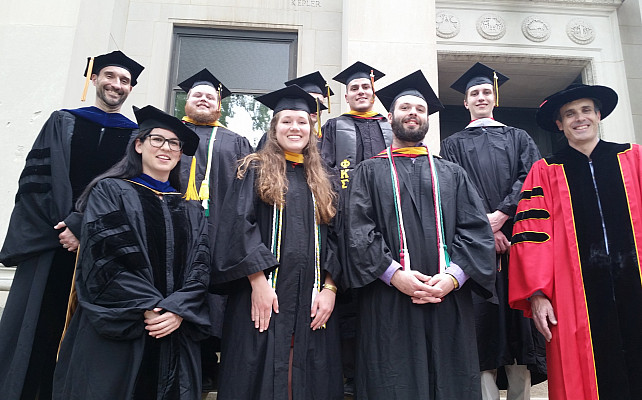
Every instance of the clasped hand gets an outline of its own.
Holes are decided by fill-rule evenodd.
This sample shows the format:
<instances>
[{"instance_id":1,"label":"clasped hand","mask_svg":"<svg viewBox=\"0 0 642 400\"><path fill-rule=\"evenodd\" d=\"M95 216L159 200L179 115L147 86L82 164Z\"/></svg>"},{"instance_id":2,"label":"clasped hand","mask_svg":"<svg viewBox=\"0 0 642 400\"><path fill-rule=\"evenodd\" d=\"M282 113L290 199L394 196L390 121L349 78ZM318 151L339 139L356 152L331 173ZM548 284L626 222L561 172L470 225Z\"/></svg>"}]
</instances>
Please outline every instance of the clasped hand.
<instances>
[{"instance_id":1,"label":"clasped hand","mask_svg":"<svg viewBox=\"0 0 642 400\"><path fill-rule=\"evenodd\" d=\"M444 273L440 273L433 276L426 275L414 270L408 271L399 269L393 275L391 281L391 285L410 297L415 304L437 303L441 302L443 297L450 293L454 288L454 284L450 275Z\"/></svg>"},{"instance_id":2,"label":"clasped hand","mask_svg":"<svg viewBox=\"0 0 642 400\"><path fill-rule=\"evenodd\" d=\"M171 312L167 311L160 313L164 310L158 307L144 312L145 321L145 329L149 331L149 335L158 339L170 334L180 327L183 318Z\"/></svg>"}]
</instances>

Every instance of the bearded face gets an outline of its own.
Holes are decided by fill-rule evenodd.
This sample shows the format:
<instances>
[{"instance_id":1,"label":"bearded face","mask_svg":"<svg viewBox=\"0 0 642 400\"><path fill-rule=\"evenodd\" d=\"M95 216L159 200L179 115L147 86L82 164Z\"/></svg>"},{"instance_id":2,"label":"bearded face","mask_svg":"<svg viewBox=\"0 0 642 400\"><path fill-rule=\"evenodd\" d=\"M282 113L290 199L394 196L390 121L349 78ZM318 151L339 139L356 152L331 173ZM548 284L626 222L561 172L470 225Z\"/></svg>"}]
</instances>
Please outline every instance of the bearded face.
<instances>
[{"instance_id":1,"label":"bearded face","mask_svg":"<svg viewBox=\"0 0 642 400\"><path fill-rule=\"evenodd\" d=\"M200 85L191 89L188 95L185 106L185 112L187 116L196 122L202 124L211 124L218 120L221 114L219 108L218 93L215 88L208 85Z\"/></svg>"},{"instance_id":2,"label":"bearded face","mask_svg":"<svg viewBox=\"0 0 642 400\"><path fill-rule=\"evenodd\" d=\"M417 143L423 140L428 131L429 127L428 119L417 114L401 114L396 111L392 115L391 126L395 135L400 141Z\"/></svg>"}]
</instances>

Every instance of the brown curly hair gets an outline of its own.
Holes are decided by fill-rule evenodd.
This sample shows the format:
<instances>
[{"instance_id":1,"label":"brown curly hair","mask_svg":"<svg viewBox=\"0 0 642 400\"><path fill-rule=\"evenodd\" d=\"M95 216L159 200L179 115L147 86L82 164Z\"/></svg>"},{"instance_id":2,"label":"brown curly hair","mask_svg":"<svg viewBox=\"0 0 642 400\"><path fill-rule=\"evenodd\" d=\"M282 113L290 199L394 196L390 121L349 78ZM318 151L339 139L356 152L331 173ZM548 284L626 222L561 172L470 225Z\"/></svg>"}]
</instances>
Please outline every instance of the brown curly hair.
<instances>
[{"instance_id":1,"label":"brown curly hair","mask_svg":"<svg viewBox=\"0 0 642 400\"><path fill-rule=\"evenodd\" d=\"M286 176L286 164L285 155L276 138L276 127L281 115L281 111L272 117L264 146L260 151L251 154L242 159L237 171L237 178L242 179L249 168L255 168L257 174L256 185L256 191L263 202L272 205L285 206L285 195L288 189L288 182ZM317 143L318 141L316 131L312 122L308 116L310 127L310 139L307 145L303 150L305 175L307 183L316 200L318 213L317 218L320 222L325 224L329 223L336 213L336 203L337 195L333 189L319 152Z\"/></svg>"}]
</instances>

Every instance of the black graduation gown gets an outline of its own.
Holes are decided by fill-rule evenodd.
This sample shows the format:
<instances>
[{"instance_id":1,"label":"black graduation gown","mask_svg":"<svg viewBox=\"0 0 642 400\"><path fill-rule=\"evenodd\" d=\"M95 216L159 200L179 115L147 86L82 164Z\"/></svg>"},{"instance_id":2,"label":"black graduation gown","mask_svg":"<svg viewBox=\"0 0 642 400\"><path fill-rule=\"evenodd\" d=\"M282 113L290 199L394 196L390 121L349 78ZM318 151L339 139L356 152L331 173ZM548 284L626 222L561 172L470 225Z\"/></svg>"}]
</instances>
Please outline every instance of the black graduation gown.
<instances>
[{"instance_id":1,"label":"black graduation gown","mask_svg":"<svg viewBox=\"0 0 642 400\"><path fill-rule=\"evenodd\" d=\"M209 257L206 228L199 207L183 200L179 194L165 194L162 199L143 185L118 179L104 179L97 184L90 195L84 217L84 226L76 272L76 287L79 305L63 340L54 376L54 400L101 400L153 398L171 400L196 400L201 398L200 341L209 331L209 318L205 296L209 282ZM183 317L180 327L169 335L160 339L151 338L145 329L143 312L159 307Z\"/></svg>"},{"instance_id":2,"label":"black graduation gown","mask_svg":"<svg viewBox=\"0 0 642 400\"><path fill-rule=\"evenodd\" d=\"M221 206L225 196L235 176L239 160L252 152L252 147L246 138L224 127L217 127L211 165L209 188L209 215L207 219L210 242L210 247L214 247L215 238ZM195 155L196 159L195 184L198 191L206 174L209 144L213 128L212 126L197 125L185 122L199 137L199 145ZM211 328L211 336L222 337L222 328L225 304L225 297L211 293L208 298L210 308ZM182 190L184 194L187 188L192 160L191 156L183 155L181 161L181 179Z\"/></svg>"},{"instance_id":3,"label":"black graduation gown","mask_svg":"<svg viewBox=\"0 0 642 400\"><path fill-rule=\"evenodd\" d=\"M127 144L136 133L135 124L119 114L107 114L92 106L83 109L54 111L42 128L26 159L26 164L19 181L19 187L6 238L0 253L0 261L6 266L17 266L15 275L0 325L0 391L6 399L19 399L23 388L34 398L38 383L32 380L41 380L40 399L47 399L49 395L56 353L64 323L76 254L62 248L54 225L63 220L79 238L82 215L73 211L73 203L88 182L120 159L124 155ZM72 114L81 111L88 111L98 120L91 120ZM31 380L25 386L25 379Z\"/></svg>"},{"instance_id":4,"label":"black graduation gown","mask_svg":"<svg viewBox=\"0 0 642 400\"><path fill-rule=\"evenodd\" d=\"M305 177L304 166L288 162L286 175L289 182L283 219L281 254L276 290L279 303L279 314L273 313L267 331L260 333L251 320L251 287L247 276L262 270L267 274L278 264L270 249L273 207L261 201L255 191L255 170L250 168L243 180L235 180L223 204L217 242L214 249L214 266L212 281L215 289L229 293L226 311L222 342L222 356L218 396L220 400L261 399L288 399L288 366L291 342L294 335L292 386L294 400L331 399L343 399L342 377L339 349L338 327L334 313L327 322L327 328L314 331L310 328L310 315L315 263L313 202ZM326 272L340 280L339 264L336 260L334 245L328 238L327 226L321 225L321 237L322 283Z\"/></svg>"},{"instance_id":5,"label":"black graduation gown","mask_svg":"<svg viewBox=\"0 0 642 400\"><path fill-rule=\"evenodd\" d=\"M372 157L376 155L387 147L385 141L382 131L379 124L381 120L386 121L386 118L378 114L379 119L367 118L359 118L344 114L336 118L328 119L322 128L322 136L320 142L321 155L326 164L332 168L338 169L341 161L336 159L336 148L338 139L336 137L336 128L337 118L350 118L354 123L356 136L355 165L364 160Z\"/></svg>"},{"instance_id":6,"label":"black graduation gown","mask_svg":"<svg viewBox=\"0 0 642 400\"><path fill-rule=\"evenodd\" d=\"M449 294L438 304L414 305L408 296L378 279L390 265L393 259L399 261L399 234L388 158L363 161L356 170L346 197L345 225L348 259L348 265L344 273L350 286L359 289L359 310L356 384L358 400L381 399L481 399L471 289L489 298L494 290L494 241L483 207L472 185L460 166L435 158L442 203L445 238L452 261L461 267L471 278L460 289ZM400 182L401 200L412 268L430 276L438 273L438 259L430 167L426 155L415 158L395 157Z\"/></svg>"},{"instance_id":7,"label":"black graduation gown","mask_svg":"<svg viewBox=\"0 0 642 400\"><path fill-rule=\"evenodd\" d=\"M501 229L510 242L513 222L523 183L532 165L541 158L538 148L526 131L517 128L505 126L487 126L485 127L472 127L456 133L443 140L441 146L441 156L463 167L482 199L487 214L499 209L510 217ZM545 341L530 319L524 317L521 311L511 309L508 305L508 254L498 255L494 265L501 265L497 274L496 287L499 304L492 304L478 296L474 297L480 370L492 370L516 362L522 365L528 365L530 370L546 374ZM545 376L533 376L532 382L537 383L545 380Z\"/></svg>"}]
</instances>

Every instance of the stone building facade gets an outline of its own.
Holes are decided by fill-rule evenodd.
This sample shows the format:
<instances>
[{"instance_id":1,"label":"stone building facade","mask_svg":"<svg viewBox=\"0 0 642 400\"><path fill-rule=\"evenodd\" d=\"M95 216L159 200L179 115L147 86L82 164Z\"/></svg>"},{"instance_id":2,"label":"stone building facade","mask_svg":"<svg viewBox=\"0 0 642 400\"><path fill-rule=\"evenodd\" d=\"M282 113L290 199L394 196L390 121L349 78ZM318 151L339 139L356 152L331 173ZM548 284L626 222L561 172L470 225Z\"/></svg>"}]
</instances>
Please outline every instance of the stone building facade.
<instances>
[{"instance_id":1,"label":"stone building facade","mask_svg":"<svg viewBox=\"0 0 642 400\"><path fill-rule=\"evenodd\" d=\"M601 135L609 141L642 142L642 0L382 0L104 0L99 2L76 0L4 0L0 17L0 76L4 85L0 93L0 136L5 140L0 149L0 240L4 240L19 175L32 142L50 113L55 109L79 107L86 57L120 49L147 67L122 110L132 118L131 106L151 104L171 112L180 98L176 83L206 66L235 92L252 95L276 89L286 80L318 69L328 78L358 59L387 73L378 83L379 88L417 69L423 69L448 110L432 117L428 143L436 153L440 138L466 126L468 116L462 106L463 96L449 88L456 77L478 60L502 71L512 79L500 89L500 108L496 112L496 119L529 130L545 155L556 147L555 139L537 129L532 116L543 98L575 81L613 86L621 100L612 115L603 124ZM346 110L343 87L333 81L332 116ZM0 307L11 282L12 269L0 267ZM91 89L87 105L94 100Z\"/></svg>"}]
</instances>

